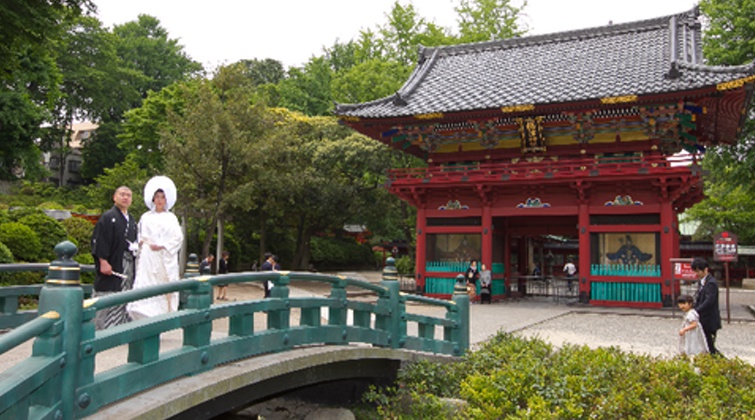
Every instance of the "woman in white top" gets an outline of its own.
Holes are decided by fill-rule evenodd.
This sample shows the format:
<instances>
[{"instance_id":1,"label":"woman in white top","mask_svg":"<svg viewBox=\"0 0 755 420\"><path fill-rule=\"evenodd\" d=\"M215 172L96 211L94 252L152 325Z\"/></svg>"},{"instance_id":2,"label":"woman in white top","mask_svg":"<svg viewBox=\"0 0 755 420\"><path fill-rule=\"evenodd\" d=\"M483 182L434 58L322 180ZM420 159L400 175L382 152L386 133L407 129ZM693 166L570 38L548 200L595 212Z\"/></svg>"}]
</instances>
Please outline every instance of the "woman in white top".
<instances>
[{"instance_id":1,"label":"woman in white top","mask_svg":"<svg viewBox=\"0 0 755 420\"><path fill-rule=\"evenodd\" d=\"M183 233L176 216L169 211L176 202L176 189L174 183L169 178L162 176L156 176L149 180L145 187L144 194L145 203L151 210L143 214L139 223L139 252L136 263L136 271L133 289L138 289L179 280L178 254L183 242ZM129 303L127 308L133 320L159 315L177 310L178 304L178 293L171 293Z\"/></svg>"}]
</instances>

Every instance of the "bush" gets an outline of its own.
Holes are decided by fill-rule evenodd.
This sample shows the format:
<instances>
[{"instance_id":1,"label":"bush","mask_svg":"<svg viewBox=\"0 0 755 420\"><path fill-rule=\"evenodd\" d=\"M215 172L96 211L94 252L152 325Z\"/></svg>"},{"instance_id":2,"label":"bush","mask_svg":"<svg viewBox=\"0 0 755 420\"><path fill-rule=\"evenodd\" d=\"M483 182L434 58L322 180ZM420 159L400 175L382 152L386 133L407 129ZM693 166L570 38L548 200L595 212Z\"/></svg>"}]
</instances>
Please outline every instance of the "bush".
<instances>
[{"instance_id":1,"label":"bush","mask_svg":"<svg viewBox=\"0 0 755 420\"><path fill-rule=\"evenodd\" d=\"M462 397L467 403L459 417L475 419L504 418L560 418L579 419L654 418L752 418L755 395L755 367L737 359L727 359L703 355L691 361L683 357L664 359L627 353L615 348L590 349L586 346L566 346L557 350L541 340L525 340L501 332L455 365L438 365L428 362L414 363L403 368L399 375L400 386L369 394L367 400L378 406L377 411L403 418L438 418L438 397Z\"/></svg>"},{"instance_id":2,"label":"bush","mask_svg":"<svg viewBox=\"0 0 755 420\"><path fill-rule=\"evenodd\" d=\"M374 267L373 255L369 244L359 244L352 239L343 239L314 237L311 241L311 262L321 269L350 268Z\"/></svg>"},{"instance_id":3,"label":"bush","mask_svg":"<svg viewBox=\"0 0 755 420\"><path fill-rule=\"evenodd\" d=\"M47 210L60 210L64 208L63 206L56 202L52 201L48 201L40 204L36 206L38 209Z\"/></svg>"},{"instance_id":4,"label":"bush","mask_svg":"<svg viewBox=\"0 0 755 420\"><path fill-rule=\"evenodd\" d=\"M44 214L30 214L18 220L18 222L23 224L35 231L40 239L41 246L41 250L39 254L39 258L44 260L51 261L55 259L54 247L59 243L68 239L68 234L62 224L56 220Z\"/></svg>"},{"instance_id":5,"label":"bush","mask_svg":"<svg viewBox=\"0 0 755 420\"><path fill-rule=\"evenodd\" d=\"M0 241L0 264L10 264L14 262L12 253L8 247ZM10 284L11 278L11 273L0 272L0 286Z\"/></svg>"},{"instance_id":6,"label":"bush","mask_svg":"<svg viewBox=\"0 0 755 420\"><path fill-rule=\"evenodd\" d=\"M38 215L47 217L46 213L43 210L32 207L21 207L9 210L8 214L11 221L18 222L23 218L30 215Z\"/></svg>"},{"instance_id":7,"label":"bush","mask_svg":"<svg viewBox=\"0 0 755 420\"><path fill-rule=\"evenodd\" d=\"M396 261L396 267L398 274L404 276L408 276L406 275L412 276L415 270L415 265L414 260L409 256L405 255L401 257Z\"/></svg>"},{"instance_id":8,"label":"bush","mask_svg":"<svg viewBox=\"0 0 755 420\"><path fill-rule=\"evenodd\" d=\"M87 220L77 217L72 217L62 221L61 223L71 241L77 245L78 249L78 255L87 254L91 254L91 240L94 228L93 224Z\"/></svg>"},{"instance_id":9,"label":"bush","mask_svg":"<svg viewBox=\"0 0 755 420\"><path fill-rule=\"evenodd\" d=\"M13 258L17 261L34 262L38 262L41 249L41 243L36 233L29 227L24 224L16 222L9 222L0 225L0 242L4 243L9 248L13 255Z\"/></svg>"},{"instance_id":10,"label":"bush","mask_svg":"<svg viewBox=\"0 0 755 420\"><path fill-rule=\"evenodd\" d=\"M94 256L90 253L82 253L80 252L75 255L73 259L82 265L94 265ZM95 274L87 272L86 274L83 270L80 274L80 279L81 283L90 284L94 283Z\"/></svg>"}]
</instances>

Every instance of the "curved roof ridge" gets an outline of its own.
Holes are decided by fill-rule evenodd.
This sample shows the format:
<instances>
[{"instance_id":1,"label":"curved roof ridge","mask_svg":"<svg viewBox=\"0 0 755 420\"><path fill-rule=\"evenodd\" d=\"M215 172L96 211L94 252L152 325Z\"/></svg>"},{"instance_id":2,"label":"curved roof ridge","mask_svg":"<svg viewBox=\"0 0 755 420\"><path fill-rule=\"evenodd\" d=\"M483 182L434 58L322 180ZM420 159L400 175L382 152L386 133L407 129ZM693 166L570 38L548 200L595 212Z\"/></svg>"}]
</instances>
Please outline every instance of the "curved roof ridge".
<instances>
[{"instance_id":1,"label":"curved roof ridge","mask_svg":"<svg viewBox=\"0 0 755 420\"><path fill-rule=\"evenodd\" d=\"M684 61L677 61L675 62L678 67L694 71L714 73L750 73L755 74L755 59L751 62L752 63L734 66L724 66L700 64Z\"/></svg>"},{"instance_id":2,"label":"curved roof ridge","mask_svg":"<svg viewBox=\"0 0 755 420\"><path fill-rule=\"evenodd\" d=\"M373 105L377 105L392 101L397 105L406 105L405 98L409 96L421 83L432 67L436 60L437 52L431 56L429 60L420 60L419 65L415 68L410 77L399 90L390 96L363 103L355 104L340 104L336 103L335 113L356 110ZM421 57L423 47L420 47L420 55Z\"/></svg>"},{"instance_id":3,"label":"curved roof ridge","mask_svg":"<svg viewBox=\"0 0 755 420\"><path fill-rule=\"evenodd\" d=\"M578 39L586 39L610 35L619 35L634 32L659 29L668 26L671 18L675 17L680 18L695 19L699 15L697 7L685 12L637 21L586 28L545 34L511 38L482 42L427 48L421 52L420 60L426 59L428 55L439 53L443 55L451 55L492 50L554 43Z\"/></svg>"},{"instance_id":4,"label":"curved roof ridge","mask_svg":"<svg viewBox=\"0 0 755 420\"><path fill-rule=\"evenodd\" d=\"M389 102L393 99L395 95L393 96L385 97L377 99L367 102L359 103L341 104L336 102L334 112L337 115L342 112L353 111L370 107L371 106L378 105Z\"/></svg>"},{"instance_id":5,"label":"curved roof ridge","mask_svg":"<svg viewBox=\"0 0 755 420\"><path fill-rule=\"evenodd\" d=\"M424 79L437 60L438 54L438 50L436 49L428 60L420 61L420 63L412 74L412 77L401 87L397 93L402 96L409 96ZM420 51L420 57L422 57L422 51Z\"/></svg>"}]
</instances>

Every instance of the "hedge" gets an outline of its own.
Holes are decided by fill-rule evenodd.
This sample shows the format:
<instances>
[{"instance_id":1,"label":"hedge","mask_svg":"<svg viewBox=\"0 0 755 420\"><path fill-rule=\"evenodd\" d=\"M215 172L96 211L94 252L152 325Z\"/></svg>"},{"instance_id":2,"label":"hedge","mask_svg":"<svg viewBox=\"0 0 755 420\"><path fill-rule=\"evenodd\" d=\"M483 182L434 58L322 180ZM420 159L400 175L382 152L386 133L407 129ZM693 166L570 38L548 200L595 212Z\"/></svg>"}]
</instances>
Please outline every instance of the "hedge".
<instances>
[{"instance_id":1,"label":"hedge","mask_svg":"<svg viewBox=\"0 0 755 420\"><path fill-rule=\"evenodd\" d=\"M755 419L755 367L741 360L704 355L691 360L681 356L669 359L628 353L614 347L591 349L586 346L568 346L558 349L539 339L526 340L509 334L500 333L474 351L468 354L462 362L450 364L423 362L408 365L399 372L399 385L366 393L366 401L377 406L360 414L364 418L442 419L448 418L481 419L505 418L528 419L609 419L632 418L641 419L692 418ZM462 399L465 403L453 405L453 409L440 401L445 397Z\"/></svg>"}]
</instances>

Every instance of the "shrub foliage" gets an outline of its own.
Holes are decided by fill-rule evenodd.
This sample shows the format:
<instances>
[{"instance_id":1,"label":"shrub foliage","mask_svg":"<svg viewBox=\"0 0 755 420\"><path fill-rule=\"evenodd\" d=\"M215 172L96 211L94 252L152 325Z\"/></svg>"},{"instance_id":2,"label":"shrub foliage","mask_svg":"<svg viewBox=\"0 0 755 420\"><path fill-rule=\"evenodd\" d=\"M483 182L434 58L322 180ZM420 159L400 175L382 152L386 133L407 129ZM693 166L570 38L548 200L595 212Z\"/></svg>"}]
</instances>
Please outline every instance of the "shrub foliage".
<instances>
[{"instance_id":1,"label":"shrub foliage","mask_svg":"<svg viewBox=\"0 0 755 420\"><path fill-rule=\"evenodd\" d=\"M348 267L353 268L374 266L373 254L368 244L359 244L352 239L340 239L334 238L314 237L311 241L311 259L313 263L319 269L326 269L332 267Z\"/></svg>"},{"instance_id":2,"label":"shrub foliage","mask_svg":"<svg viewBox=\"0 0 755 420\"><path fill-rule=\"evenodd\" d=\"M37 262L41 249L41 243L36 233L29 227L24 224L16 222L8 222L0 225L0 242L4 243L11 251L15 261Z\"/></svg>"},{"instance_id":3,"label":"shrub foliage","mask_svg":"<svg viewBox=\"0 0 755 420\"><path fill-rule=\"evenodd\" d=\"M541 340L526 340L502 332L455 364L415 363L404 368L399 375L400 386L366 393L366 400L377 405L377 416L396 418L463 418L480 419L503 418L531 419L708 418L747 419L755 417L755 367L738 359L727 359L703 355L692 360L682 357L666 359L628 353L616 348L591 349L585 346L566 346L558 350ZM438 409L440 397L462 398L466 403L450 417L448 409Z\"/></svg>"}]
</instances>

